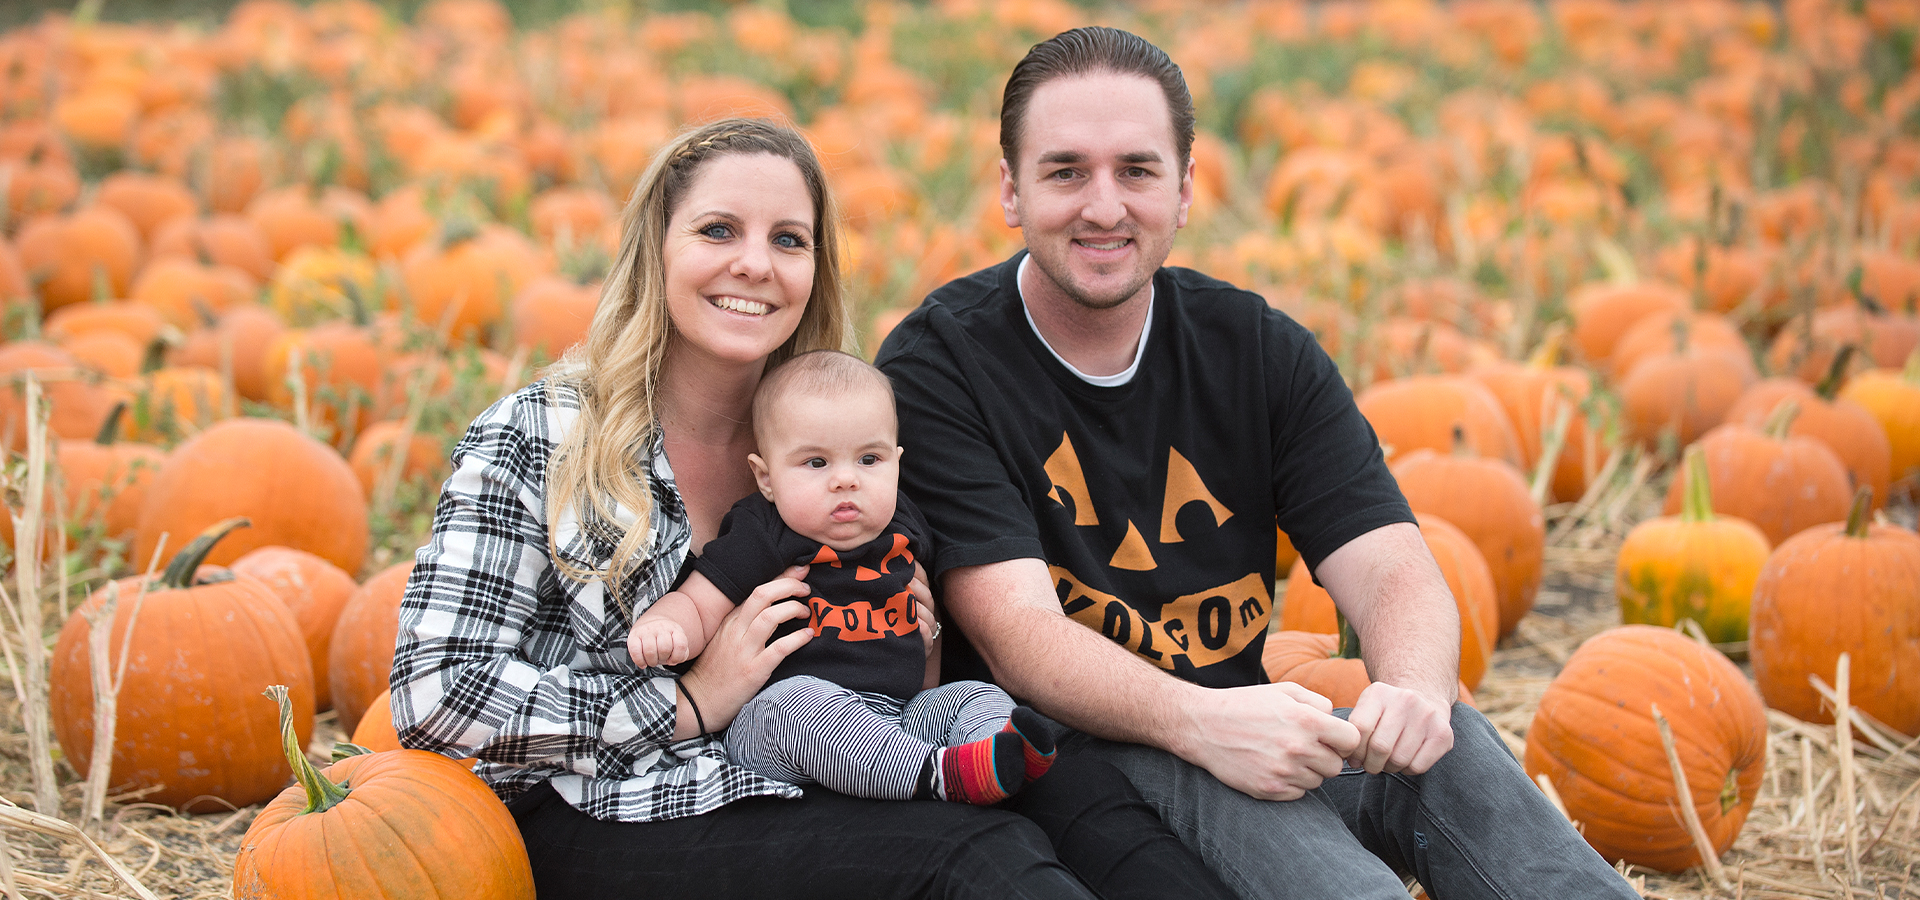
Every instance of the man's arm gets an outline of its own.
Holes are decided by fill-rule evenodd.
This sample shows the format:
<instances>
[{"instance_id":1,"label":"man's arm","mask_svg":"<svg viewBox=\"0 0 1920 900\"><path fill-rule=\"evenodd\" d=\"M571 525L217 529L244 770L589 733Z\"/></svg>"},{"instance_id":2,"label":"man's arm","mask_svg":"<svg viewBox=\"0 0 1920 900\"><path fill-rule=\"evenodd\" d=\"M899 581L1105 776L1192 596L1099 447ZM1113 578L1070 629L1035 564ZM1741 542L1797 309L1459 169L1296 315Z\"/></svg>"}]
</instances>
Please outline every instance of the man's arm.
<instances>
[{"instance_id":1,"label":"man's arm","mask_svg":"<svg viewBox=\"0 0 1920 900\"><path fill-rule=\"evenodd\" d=\"M1379 527L1354 538L1325 558L1315 573L1358 636L1372 684L1362 694L1349 719L1360 731L1365 749L1353 759L1371 772L1392 771L1425 772L1452 746L1451 706L1458 694L1459 610L1417 527L1409 522Z\"/></svg>"},{"instance_id":2,"label":"man's arm","mask_svg":"<svg viewBox=\"0 0 1920 900\"><path fill-rule=\"evenodd\" d=\"M1226 784L1258 798L1286 800L1299 797L1339 771L1343 760L1359 747L1359 729L1331 715L1328 701L1296 685L1284 684L1215 689L1196 686L1153 667L1124 648L1063 615L1045 564L1035 558L952 569L943 578L943 601L952 619L964 629L1003 686L1059 721L1096 736L1160 747L1208 770Z\"/></svg>"}]
</instances>

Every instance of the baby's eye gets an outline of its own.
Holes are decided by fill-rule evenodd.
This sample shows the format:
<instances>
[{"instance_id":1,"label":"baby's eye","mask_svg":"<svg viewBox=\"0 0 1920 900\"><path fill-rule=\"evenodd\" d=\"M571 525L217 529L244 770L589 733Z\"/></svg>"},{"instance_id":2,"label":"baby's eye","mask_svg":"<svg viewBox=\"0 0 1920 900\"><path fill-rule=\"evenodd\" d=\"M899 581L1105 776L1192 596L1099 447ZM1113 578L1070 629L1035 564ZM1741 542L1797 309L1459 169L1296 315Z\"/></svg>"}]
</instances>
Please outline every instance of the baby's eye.
<instances>
[{"instance_id":1,"label":"baby's eye","mask_svg":"<svg viewBox=\"0 0 1920 900\"><path fill-rule=\"evenodd\" d=\"M827 466L827 462L824 458L816 457L805 460L802 464L803 466L812 469L822 469Z\"/></svg>"},{"instance_id":2,"label":"baby's eye","mask_svg":"<svg viewBox=\"0 0 1920 900\"><path fill-rule=\"evenodd\" d=\"M868 453L860 457L859 463L864 466L872 466L877 464L881 461L881 457L877 454Z\"/></svg>"}]
</instances>

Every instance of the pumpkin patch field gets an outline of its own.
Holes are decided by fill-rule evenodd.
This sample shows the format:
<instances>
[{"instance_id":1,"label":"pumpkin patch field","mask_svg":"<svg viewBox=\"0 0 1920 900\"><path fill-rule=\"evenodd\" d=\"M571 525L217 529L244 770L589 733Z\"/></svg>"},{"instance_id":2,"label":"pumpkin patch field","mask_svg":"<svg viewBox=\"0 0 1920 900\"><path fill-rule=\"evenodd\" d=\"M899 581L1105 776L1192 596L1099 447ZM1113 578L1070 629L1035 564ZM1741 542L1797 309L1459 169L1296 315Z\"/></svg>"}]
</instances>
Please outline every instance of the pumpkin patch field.
<instances>
[{"instance_id":1,"label":"pumpkin patch field","mask_svg":"<svg viewBox=\"0 0 1920 900\"><path fill-rule=\"evenodd\" d=\"M1463 686L1537 784L1646 898L1920 898L1920 236L1920 5L1908 0L1237 0L864 0L463 0L164 3L88 0L0 14L0 429L6 570L0 581L0 897L299 896L275 879L318 878L313 828L391 829L411 854L452 859L465 895L530 896L517 833L467 767L393 746L384 693L400 593L463 428L491 402L536 378L584 336L619 239L624 201L654 152L683 126L734 113L778 117L800 126L820 151L845 225L844 268L865 353L934 286L1009 257L1022 243L999 206L999 95L1011 66L1034 43L1077 24L1116 24L1149 37L1181 64L1198 106L1191 213L1169 260L1249 288L1312 331L1343 372L1461 605ZM1365 664L1345 658L1332 605L1282 542L1270 674L1360 690ZM458 816L404 802L439 791Z\"/></svg>"}]
</instances>

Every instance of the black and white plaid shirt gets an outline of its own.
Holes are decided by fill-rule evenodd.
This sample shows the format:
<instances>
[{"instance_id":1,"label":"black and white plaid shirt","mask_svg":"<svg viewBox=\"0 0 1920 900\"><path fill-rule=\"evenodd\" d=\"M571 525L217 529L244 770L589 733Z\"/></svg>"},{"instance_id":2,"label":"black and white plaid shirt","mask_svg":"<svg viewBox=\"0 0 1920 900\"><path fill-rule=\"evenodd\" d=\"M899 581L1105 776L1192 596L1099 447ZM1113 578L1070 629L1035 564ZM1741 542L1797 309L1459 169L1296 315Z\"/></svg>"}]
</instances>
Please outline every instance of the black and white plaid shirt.
<instances>
[{"instance_id":1,"label":"black and white plaid shirt","mask_svg":"<svg viewBox=\"0 0 1920 900\"><path fill-rule=\"evenodd\" d=\"M622 581L630 614L609 601L605 582L578 583L562 576L549 560L544 495L548 460L578 416L578 395L571 385L542 380L497 402L475 420L452 454L453 472L438 502L431 541L418 552L403 602L391 685L394 722L405 745L457 757L480 756L477 772L505 800L547 780L573 807L602 820L645 821L698 815L749 795L799 796L799 789L730 765L718 740L701 738L671 743L677 704L674 675L663 669L639 669L629 656L625 641L634 616L669 591L690 550L690 526L663 448L656 438L648 449L653 505L646 558ZM624 508L610 529L583 529L575 516L564 517L555 534L558 552L573 564L604 572L618 538L637 518Z\"/></svg>"}]
</instances>

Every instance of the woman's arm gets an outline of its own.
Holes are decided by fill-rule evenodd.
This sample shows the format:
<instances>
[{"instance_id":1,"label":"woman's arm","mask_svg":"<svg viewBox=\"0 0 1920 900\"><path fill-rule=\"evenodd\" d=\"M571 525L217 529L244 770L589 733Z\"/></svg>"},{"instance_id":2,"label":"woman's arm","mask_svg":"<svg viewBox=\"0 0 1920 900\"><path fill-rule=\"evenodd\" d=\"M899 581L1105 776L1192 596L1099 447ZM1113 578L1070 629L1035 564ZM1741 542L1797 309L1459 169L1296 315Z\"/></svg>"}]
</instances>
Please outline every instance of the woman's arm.
<instances>
[{"instance_id":1,"label":"woman's arm","mask_svg":"<svg viewBox=\"0 0 1920 900\"><path fill-rule=\"evenodd\" d=\"M511 764L563 768L584 773L629 770L641 755L664 748L681 730L672 676L627 665L580 666L573 651L591 651L609 625L623 635L626 630L602 585L588 585L572 598L561 587L548 555L543 490L548 457L547 410L531 390L495 405L476 421L453 455L455 469L439 501L430 543L420 551L403 601L392 683L395 724L405 746ZM689 716L687 734L697 733Z\"/></svg>"}]
</instances>

